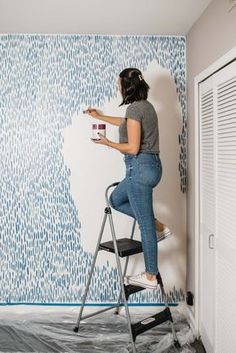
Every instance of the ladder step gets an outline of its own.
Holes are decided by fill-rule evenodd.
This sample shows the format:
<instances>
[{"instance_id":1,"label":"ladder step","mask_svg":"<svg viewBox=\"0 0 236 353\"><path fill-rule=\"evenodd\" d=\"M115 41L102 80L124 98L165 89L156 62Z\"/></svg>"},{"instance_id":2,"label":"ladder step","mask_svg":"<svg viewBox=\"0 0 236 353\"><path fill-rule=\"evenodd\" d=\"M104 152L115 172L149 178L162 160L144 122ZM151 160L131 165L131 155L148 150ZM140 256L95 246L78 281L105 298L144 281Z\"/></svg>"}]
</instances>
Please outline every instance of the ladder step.
<instances>
[{"instance_id":1,"label":"ladder step","mask_svg":"<svg viewBox=\"0 0 236 353\"><path fill-rule=\"evenodd\" d=\"M129 238L119 238L121 239L117 239L117 241L118 253L120 257L124 257L140 253L143 251L142 248L142 243L139 241L134 240ZM115 253L114 245L113 241L109 241L107 242L101 243L99 247L99 250L104 250L110 252Z\"/></svg>"},{"instance_id":2,"label":"ladder step","mask_svg":"<svg viewBox=\"0 0 236 353\"><path fill-rule=\"evenodd\" d=\"M173 321L171 313L169 307L168 307L164 309L164 310L157 314L149 317L134 324L131 324L133 338L135 342L135 340L138 335L150 329L167 321Z\"/></svg>"},{"instance_id":3,"label":"ladder step","mask_svg":"<svg viewBox=\"0 0 236 353\"><path fill-rule=\"evenodd\" d=\"M128 299L130 295L143 290L146 288L138 286L130 285L124 285L125 291L126 300L128 300Z\"/></svg>"}]
</instances>

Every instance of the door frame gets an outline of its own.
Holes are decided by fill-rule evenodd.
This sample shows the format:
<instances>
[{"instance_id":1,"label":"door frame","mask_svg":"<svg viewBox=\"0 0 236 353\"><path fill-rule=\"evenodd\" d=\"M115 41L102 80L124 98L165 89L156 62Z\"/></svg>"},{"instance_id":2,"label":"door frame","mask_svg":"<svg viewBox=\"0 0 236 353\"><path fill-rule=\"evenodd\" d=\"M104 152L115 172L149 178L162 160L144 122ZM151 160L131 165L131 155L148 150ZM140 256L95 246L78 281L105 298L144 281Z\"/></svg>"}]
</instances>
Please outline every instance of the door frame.
<instances>
[{"instance_id":1,"label":"door frame","mask_svg":"<svg viewBox=\"0 0 236 353\"><path fill-rule=\"evenodd\" d=\"M199 111L199 97L199 84L215 73L220 70L225 66L229 64L236 59L236 47L234 47L204 70L196 76L194 78L194 117L195 121L194 125L195 137L195 141L194 145L195 151L194 177L195 199L195 212L194 217L195 225L194 229L195 249L195 287L194 310L194 315L191 311L190 317L191 316L194 322L196 331L198 336L200 336L200 272L200 205L200 149L200 145L199 140L200 136Z\"/></svg>"}]
</instances>

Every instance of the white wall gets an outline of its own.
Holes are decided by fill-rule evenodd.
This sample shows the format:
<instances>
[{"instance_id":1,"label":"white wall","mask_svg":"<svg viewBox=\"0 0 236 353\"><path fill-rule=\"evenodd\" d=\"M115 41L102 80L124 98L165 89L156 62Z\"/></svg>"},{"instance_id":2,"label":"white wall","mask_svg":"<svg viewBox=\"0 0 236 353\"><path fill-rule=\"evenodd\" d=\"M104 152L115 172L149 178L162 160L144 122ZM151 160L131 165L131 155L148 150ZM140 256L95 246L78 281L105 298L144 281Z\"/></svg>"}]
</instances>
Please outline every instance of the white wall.
<instances>
[{"instance_id":1,"label":"white wall","mask_svg":"<svg viewBox=\"0 0 236 353\"><path fill-rule=\"evenodd\" d=\"M195 158L194 141L195 143L194 119L198 118L194 116L194 77L236 45L236 6L228 13L229 5L229 0L214 0L190 30L187 35L187 72L188 126L188 184L187 207L187 233L188 237L187 262L187 289L195 293L195 288L194 284L195 278L195 270L194 266L195 260L194 233L194 229L195 225L194 220L194 205L195 199L194 194L195 190L194 179L195 167L194 169Z\"/></svg>"},{"instance_id":2,"label":"white wall","mask_svg":"<svg viewBox=\"0 0 236 353\"><path fill-rule=\"evenodd\" d=\"M169 226L172 231L173 235L160 244L158 253L160 270L163 275L167 291L176 288L185 289L186 265L186 195L180 191L179 165L179 146L177 137L181 130L181 108L176 91L176 86L170 72L153 61L148 65L147 69L143 74L150 87L149 99L157 110L160 134L160 155L163 167L163 173L161 181L155 189L153 201L155 214L158 219ZM71 193L77 207L81 225L81 241L84 251L95 253L96 241L103 217L102 213L105 206L104 192L107 186L116 181L121 181L124 177L125 169L122 155L113 149L91 143L90 139L91 133L91 125L97 121L83 114L73 115L72 122L64 131L63 157L71 172L70 181L70 187ZM126 216L114 211L114 222L118 238L129 235L133 220ZM117 96L99 108L105 115L125 116L126 107L118 107L121 97L118 91ZM143 261L142 256L130 258L129 272L137 273L143 270ZM106 124L108 139L118 142L118 128ZM108 260L116 267L114 256L109 256L105 253L102 257L98 257L97 262L102 266ZM111 240L111 234L108 227L104 234L103 241ZM140 239L139 229L137 228L135 234L135 239Z\"/></svg>"}]
</instances>

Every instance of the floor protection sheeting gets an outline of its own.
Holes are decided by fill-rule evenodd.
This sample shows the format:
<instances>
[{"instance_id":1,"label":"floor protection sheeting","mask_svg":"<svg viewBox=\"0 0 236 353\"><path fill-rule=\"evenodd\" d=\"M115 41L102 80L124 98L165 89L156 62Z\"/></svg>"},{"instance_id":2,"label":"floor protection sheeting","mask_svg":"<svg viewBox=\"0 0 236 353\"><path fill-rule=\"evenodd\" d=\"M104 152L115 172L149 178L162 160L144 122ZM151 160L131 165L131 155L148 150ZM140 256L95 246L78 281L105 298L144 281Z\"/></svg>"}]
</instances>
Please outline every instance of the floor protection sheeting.
<instances>
[{"instance_id":1,"label":"floor protection sheeting","mask_svg":"<svg viewBox=\"0 0 236 353\"><path fill-rule=\"evenodd\" d=\"M82 321L78 333L74 333L73 329L75 325L80 308L78 307L66 307L62 308L18 306L12 307L0 307L0 352L41 352L46 353L51 352L60 353L64 352L91 353L132 353L127 326L127 322L123 308L120 315L115 315L112 310ZM195 335L188 324L184 315L175 308L171 308L171 310L177 334L181 347L177 349L173 346L173 338L170 323L166 322L138 336L136 340L137 353L196 353L195 349L190 345L195 339ZM131 312L132 322L136 322L154 314L153 309L152 312L140 312L139 309L132 308ZM91 308L85 308L84 314L92 311Z\"/></svg>"}]
</instances>

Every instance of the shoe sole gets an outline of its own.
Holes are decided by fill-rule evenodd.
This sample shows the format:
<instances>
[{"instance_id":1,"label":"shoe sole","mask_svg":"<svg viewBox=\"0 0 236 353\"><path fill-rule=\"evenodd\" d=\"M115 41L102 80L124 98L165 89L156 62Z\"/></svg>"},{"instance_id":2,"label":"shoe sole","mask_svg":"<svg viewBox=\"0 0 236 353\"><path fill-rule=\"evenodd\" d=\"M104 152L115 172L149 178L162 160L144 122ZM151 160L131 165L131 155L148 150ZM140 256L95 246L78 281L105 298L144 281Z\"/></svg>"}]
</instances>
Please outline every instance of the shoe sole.
<instances>
[{"instance_id":1,"label":"shoe sole","mask_svg":"<svg viewBox=\"0 0 236 353\"><path fill-rule=\"evenodd\" d=\"M158 237L157 235L157 240L158 242L165 239L167 237L173 234L174 233L171 232L167 233L163 235Z\"/></svg>"},{"instance_id":2,"label":"shoe sole","mask_svg":"<svg viewBox=\"0 0 236 353\"><path fill-rule=\"evenodd\" d=\"M128 285L129 284L133 285L138 286L149 289L157 289L157 285L153 286L149 285L144 285L141 283L137 281L138 282L134 281L128 281Z\"/></svg>"}]
</instances>

